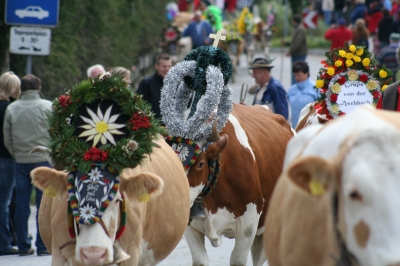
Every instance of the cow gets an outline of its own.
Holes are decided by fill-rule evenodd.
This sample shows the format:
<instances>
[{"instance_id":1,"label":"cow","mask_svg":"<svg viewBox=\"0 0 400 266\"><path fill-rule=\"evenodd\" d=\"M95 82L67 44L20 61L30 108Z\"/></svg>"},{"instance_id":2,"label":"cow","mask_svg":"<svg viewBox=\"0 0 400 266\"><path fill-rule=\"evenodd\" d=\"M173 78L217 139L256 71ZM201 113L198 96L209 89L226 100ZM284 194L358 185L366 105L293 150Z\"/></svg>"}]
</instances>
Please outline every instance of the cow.
<instances>
[{"instance_id":1,"label":"cow","mask_svg":"<svg viewBox=\"0 0 400 266\"><path fill-rule=\"evenodd\" d=\"M298 132L302 129L311 125L314 125L323 124L329 121L329 120L325 114L319 114L318 111L321 107L317 105L319 103L315 102L314 102L307 104L301 111L299 115L299 122L295 129L297 133Z\"/></svg>"},{"instance_id":2,"label":"cow","mask_svg":"<svg viewBox=\"0 0 400 266\"><path fill-rule=\"evenodd\" d=\"M213 130L213 135L208 143L198 142L199 147L203 147L196 160L187 172L191 193L191 202L203 191L210 189L209 194L203 195L202 200L204 204L205 219L195 219L191 221L185 232L185 237L191 250L193 265L209 265L208 258L205 247L204 237L207 236L213 246L218 247L221 243L221 237L235 238L235 246L230 257L230 265L246 265L248 254L251 248L253 265L262 265L265 261L261 235L264 229L264 219L275 183L281 172L286 144L293 135L291 128L283 116L273 113L262 105L248 106L233 103L233 109L225 126L219 136L214 123ZM209 170L213 162L220 161L219 173L216 182L209 182Z\"/></svg>"},{"instance_id":3,"label":"cow","mask_svg":"<svg viewBox=\"0 0 400 266\"><path fill-rule=\"evenodd\" d=\"M377 110L370 106L361 106L344 116L333 120L325 125L316 125L305 128L289 142L286 152L283 172L276 185L271 200L265 223L264 242L269 265L273 266L332 265L400 265L400 215L398 211L400 207L400 126L400 113Z\"/></svg>"},{"instance_id":4,"label":"cow","mask_svg":"<svg viewBox=\"0 0 400 266\"><path fill-rule=\"evenodd\" d=\"M41 167L34 170L31 174L34 185L45 191L39 212L39 231L46 246L52 254L52 265L106 265L122 261L120 265L155 265L167 257L179 242L183 235L189 218L190 196L187 178L181 163L172 150L160 136L156 142L159 147L154 149L153 153L146 156L142 164L132 169L124 169L122 173L119 191L104 213L102 218L104 226L99 222L92 225L75 225L76 242L71 238L68 231L67 211L67 183L68 173L48 168ZM114 243L115 238L120 226L119 206L123 200L128 206L127 211L126 228L118 242ZM113 254L116 243L121 246L117 250L123 254Z\"/></svg>"}]
</instances>

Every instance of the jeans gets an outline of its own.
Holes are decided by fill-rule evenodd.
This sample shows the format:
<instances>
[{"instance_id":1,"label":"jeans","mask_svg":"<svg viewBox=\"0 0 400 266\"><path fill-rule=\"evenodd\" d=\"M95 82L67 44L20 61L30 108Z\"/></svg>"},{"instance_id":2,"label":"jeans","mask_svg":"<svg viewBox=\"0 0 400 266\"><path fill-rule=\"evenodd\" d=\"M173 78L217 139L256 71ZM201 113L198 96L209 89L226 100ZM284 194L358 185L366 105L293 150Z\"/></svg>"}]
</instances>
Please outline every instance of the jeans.
<instances>
[{"instance_id":1,"label":"jeans","mask_svg":"<svg viewBox=\"0 0 400 266\"><path fill-rule=\"evenodd\" d=\"M50 164L47 162L42 162L38 163L16 163L16 189L17 191L16 198L15 228L17 236L17 242L18 248L20 252L28 251L31 247L31 241L28 237L28 222L30 214L30 199L32 191L32 187L30 175L31 171L38 167L43 166L51 168ZM36 208L37 206L36 220L37 232L35 245L38 253L43 252L47 250L42 240L39 232L38 219L38 214L40 206L42 195L42 191L36 188Z\"/></svg>"},{"instance_id":2,"label":"jeans","mask_svg":"<svg viewBox=\"0 0 400 266\"><path fill-rule=\"evenodd\" d=\"M13 158L0 158L0 254L5 254L12 249L11 242L12 239L10 234L9 225L9 207L11 200L12 193L15 185L15 174L14 176L15 164Z\"/></svg>"},{"instance_id":3,"label":"jeans","mask_svg":"<svg viewBox=\"0 0 400 266\"><path fill-rule=\"evenodd\" d=\"M292 68L294 63L299 61L304 62L305 62L306 58L306 55L302 56L292 56L291 59ZM296 83L293 72L292 73L292 83L291 83L292 85Z\"/></svg>"},{"instance_id":4,"label":"jeans","mask_svg":"<svg viewBox=\"0 0 400 266\"><path fill-rule=\"evenodd\" d=\"M332 17L333 11L323 11L324 15L324 19L326 26L330 27L328 26L330 26L332 21Z\"/></svg>"}]
</instances>

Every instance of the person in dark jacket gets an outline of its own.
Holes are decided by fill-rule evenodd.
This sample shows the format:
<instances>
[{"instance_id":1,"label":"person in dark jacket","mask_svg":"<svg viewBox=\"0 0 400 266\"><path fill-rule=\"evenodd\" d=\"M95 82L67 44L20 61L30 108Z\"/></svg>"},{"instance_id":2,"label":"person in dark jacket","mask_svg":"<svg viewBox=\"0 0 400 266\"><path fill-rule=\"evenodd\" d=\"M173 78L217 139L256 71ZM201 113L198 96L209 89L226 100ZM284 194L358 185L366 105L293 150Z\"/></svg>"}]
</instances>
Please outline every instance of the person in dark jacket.
<instances>
[{"instance_id":1,"label":"person in dark jacket","mask_svg":"<svg viewBox=\"0 0 400 266\"><path fill-rule=\"evenodd\" d=\"M354 25L357 19L361 18L365 18L365 17L367 13L367 8L365 4L365 0L356 0L355 3L356 4L353 11L350 16L351 22Z\"/></svg>"},{"instance_id":2,"label":"person in dark jacket","mask_svg":"<svg viewBox=\"0 0 400 266\"><path fill-rule=\"evenodd\" d=\"M255 91L255 95L254 99L253 104L257 104L266 105L275 113L282 115L287 121L289 114L289 110L288 97L286 92L282 85L278 80L274 79L271 75L271 70L273 67L271 64L271 60L264 58L256 58L253 62L249 68L253 70L252 76L254 77L255 81L259 86Z\"/></svg>"},{"instance_id":3,"label":"person in dark jacket","mask_svg":"<svg viewBox=\"0 0 400 266\"><path fill-rule=\"evenodd\" d=\"M381 49L389 45L389 38L390 34L394 31L394 23L389 11L386 9L382 10L383 18L379 21L378 28L378 38L380 45L380 49Z\"/></svg>"},{"instance_id":4,"label":"person in dark jacket","mask_svg":"<svg viewBox=\"0 0 400 266\"><path fill-rule=\"evenodd\" d=\"M210 23L205 20L202 19L202 13L199 9L195 13L194 21L192 21L189 25L184 31L182 35L184 36L182 37L190 37L192 41L192 48L194 49L201 46L204 46L212 44L211 40L209 37L210 33L213 33L212 27Z\"/></svg>"},{"instance_id":5,"label":"person in dark jacket","mask_svg":"<svg viewBox=\"0 0 400 266\"><path fill-rule=\"evenodd\" d=\"M155 66L156 72L154 75L147 77L140 82L138 87L137 94L143 95L143 99L147 101L151 104L153 113L154 113L156 118L161 118L160 105L161 94L161 90L163 86L163 80L169 71L172 66L172 62L170 56L164 53L157 56Z\"/></svg>"}]
</instances>

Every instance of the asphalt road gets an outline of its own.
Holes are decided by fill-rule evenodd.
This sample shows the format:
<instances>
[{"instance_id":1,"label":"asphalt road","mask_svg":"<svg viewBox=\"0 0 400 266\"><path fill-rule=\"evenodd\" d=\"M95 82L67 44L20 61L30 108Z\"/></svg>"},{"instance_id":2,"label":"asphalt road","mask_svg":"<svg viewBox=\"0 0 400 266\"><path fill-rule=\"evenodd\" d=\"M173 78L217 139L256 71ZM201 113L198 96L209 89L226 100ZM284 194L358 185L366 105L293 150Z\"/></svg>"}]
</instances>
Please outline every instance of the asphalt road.
<instances>
[{"instance_id":1,"label":"asphalt road","mask_svg":"<svg viewBox=\"0 0 400 266\"><path fill-rule=\"evenodd\" d=\"M208 239L206 242L206 248L209 255L210 266L214 266L229 265L230 254L234 246L234 240L223 238L221 246L217 248L212 247ZM290 87L291 79L291 68L290 57L282 56L278 53L271 53L271 57L276 59L273 62L272 76L281 81L286 90ZM25 257L21 257L17 256L0 256L0 266L46 266L51 265L51 256L39 257L35 255ZM178 245L168 258L159 264L163 266L191 266L191 256L189 248L183 237ZM234 94L234 102L239 104L240 94L242 84L254 85L254 80L248 72L246 58L242 55L236 78L235 83L230 83ZM321 66L320 62L324 59L324 55L309 55L307 58L310 68L310 75L312 79L316 79L318 71ZM36 214L35 208L32 208L29 224L29 231L34 237L36 234L35 216ZM252 103L253 97L248 94L245 101L249 105ZM248 260L248 265L252 265L250 254ZM255 57L260 57L264 54L257 53Z\"/></svg>"}]
</instances>

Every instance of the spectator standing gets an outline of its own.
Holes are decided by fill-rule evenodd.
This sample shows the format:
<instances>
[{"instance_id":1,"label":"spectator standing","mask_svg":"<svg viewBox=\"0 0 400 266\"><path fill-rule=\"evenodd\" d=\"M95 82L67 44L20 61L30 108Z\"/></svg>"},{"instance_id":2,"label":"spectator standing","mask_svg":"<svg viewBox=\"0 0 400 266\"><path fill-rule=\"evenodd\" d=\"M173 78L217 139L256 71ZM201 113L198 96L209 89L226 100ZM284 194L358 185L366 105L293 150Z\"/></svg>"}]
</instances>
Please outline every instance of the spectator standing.
<instances>
[{"instance_id":1,"label":"spectator standing","mask_svg":"<svg viewBox=\"0 0 400 266\"><path fill-rule=\"evenodd\" d=\"M387 9L383 9L382 14L383 14L383 18L379 21L378 28L378 38L380 46L380 50L381 49L389 45L389 38L394 29L394 23L389 11Z\"/></svg>"},{"instance_id":2,"label":"spectator standing","mask_svg":"<svg viewBox=\"0 0 400 266\"><path fill-rule=\"evenodd\" d=\"M286 45L290 45L290 49L289 50L286 54L287 56L291 56L291 59L292 67L295 62L302 61L304 62L306 60L307 52L307 38L306 31L302 25L301 15L294 15L291 22L292 22L293 27L295 28L292 35L290 44L283 41L281 42ZM294 75L292 75L292 84L296 83L295 82Z\"/></svg>"},{"instance_id":3,"label":"spectator standing","mask_svg":"<svg viewBox=\"0 0 400 266\"><path fill-rule=\"evenodd\" d=\"M104 74L106 72L104 67L102 65L98 64L92 66L87 69L87 77L90 78L96 78L102 74Z\"/></svg>"},{"instance_id":4,"label":"spectator standing","mask_svg":"<svg viewBox=\"0 0 400 266\"><path fill-rule=\"evenodd\" d=\"M172 66L172 62L170 56L167 54L161 54L157 56L156 61L155 67L156 71L154 75L147 77L140 82L138 87L137 94L143 95L143 99L147 101L151 104L153 113L154 113L156 118L161 118L160 105L161 94L161 90L163 86L163 80L169 71Z\"/></svg>"},{"instance_id":5,"label":"spectator standing","mask_svg":"<svg viewBox=\"0 0 400 266\"><path fill-rule=\"evenodd\" d=\"M31 240L28 236L28 221L30 214L30 198L32 191L30 172L39 166L51 167L45 155L41 154L29 154L30 150L37 146L47 146L49 141L48 128L48 116L52 110L52 102L40 98L41 80L33 75L27 75L21 79L21 99L10 104L7 108L3 127L4 141L5 146L16 161L15 171L16 175L16 199L15 228L17 236L17 243L20 256L32 255L34 251L31 247ZM36 202L37 212L36 217L37 233L36 238L37 256L50 255L45 246L40 236L37 219L42 195L42 191L36 188Z\"/></svg>"},{"instance_id":6,"label":"spectator standing","mask_svg":"<svg viewBox=\"0 0 400 266\"><path fill-rule=\"evenodd\" d=\"M344 47L344 43L350 41L352 38L352 34L351 30L347 29L346 26L346 22L344 18L340 18L342 19L339 19L338 27L337 27L333 24L330 29L327 30L324 36L325 38L326 39L331 41L331 50L342 47Z\"/></svg>"},{"instance_id":7,"label":"spectator standing","mask_svg":"<svg viewBox=\"0 0 400 266\"><path fill-rule=\"evenodd\" d=\"M184 31L183 34L184 37L190 37L192 41L192 48L194 49L198 47L211 44L211 39L209 38L209 34L213 32L212 27L208 22L202 19L202 13L199 9L195 13L194 21L192 21Z\"/></svg>"},{"instance_id":8,"label":"spectator standing","mask_svg":"<svg viewBox=\"0 0 400 266\"><path fill-rule=\"evenodd\" d=\"M111 71L111 72L113 75L117 75L122 76L124 81L129 85L132 83L131 78L131 71L123 67L114 67Z\"/></svg>"},{"instance_id":9,"label":"spectator standing","mask_svg":"<svg viewBox=\"0 0 400 266\"><path fill-rule=\"evenodd\" d=\"M18 250L11 245L12 240L9 225L9 208L15 184L15 163L11 155L4 145L3 131L1 129L0 138L0 211L0 256L5 255L14 255L18 254ZM20 80L16 75L11 72L7 72L0 76L0 122L3 127L6 109L10 102L10 97L18 100L20 93Z\"/></svg>"},{"instance_id":10,"label":"spectator standing","mask_svg":"<svg viewBox=\"0 0 400 266\"><path fill-rule=\"evenodd\" d=\"M289 88L288 92L288 96L289 102L291 109L291 124L292 128L296 128L301 110L309 103L314 102L319 98L318 94L314 87L315 87L315 82L310 79L309 70L309 65L305 62L297 62L292 66L292 71L295 75L296 83Z\"/></svg>"},{"instance_id":11,"label":"spectator standing","mask_svg":"<svg viewBox=\"0 0 400 266\"><path fill-rule=\"evenodd\" d=\"M399 33L391 33L389 38L390 42L390 44L382 49L379 53L376 58L381 66L384 65L388 68L392 70L393 74L395 75L399 66L399 64L397 60L397 51L399 47L400 35Z\"/></svg>"},{"instance_id":12,"label":"spectator standing","mask_svg":"<svg viewBox=\"0 0 400 266\"><path fill-rule=\"evenodd\" d=\"M369 46L369 42L368 40L369 36L369 32L365 24L365 20L360 18L356 20L352 33L353 38L352 39L352 44L356 45L357 46L364 46L368 51Z\"/></svg>"},{"instance_id":13,"label":"spectator standing","mask_svg":"<svg viewBox=\"0 0 400 266\"><path fill-rule=\"evenodd\" d=\"M353 1L350 0L346 0L345 3L345 5L343 9L343 16L347 23L347 26L351 25L351 19L350 17L353 11L354 11L355 5L354 7Z\"/></svg>"},{"instance_id":14,"label":"spectator standing","mask_svg":"<svg viewBox=\"0 0 400 266\"><path fill-rule=\"evenodd\" d=\"M335 7L334 10L334 16L335 22L336 24L339 20L339 19L343 17L343 9L345 4L345 0L334 0Z\"/></svg>"},{"instance_id":15,"label":"spectator standing","mask_svg":"<svg viewBox=\"0 0 400 266\"><path fill-rule=\"evenodd\" d=\"M271 69L274 67L271 65L271 61L265 58L255 58L249 69L254 70L252 75L256 83L260 86L254 91L255 96L254 99L253 104L267 105L273 112L281 115L287 119L289 114L288 111L289 108L287 94L281 83L275 79L271 75Z\"/></svg>"},{"instance_id":16,"label":"spectator standing","mask_svg":"<svg viewBox=\"0 0 400 266\"><path fill-rule=\"evenodd\" d=\"M334 1L332 0L322 0L322 10L324 14L324 20L326 25L329 26L331 25L332 17L334 9Z\"/></svg>"},{"instance_id":17,"label":"spectator standing","mask_svg":"<svg viewBox=\"0 0 400 266\"><path fill-rule=\"evenodd\" d=\"M366 17L368 11L366 6L365 4L365 0L355 0L355 6L353 11L350 16L351 22L354 26L356 20L360 18L365 18L365 15Z\"/></svg>"}]
</instances>

